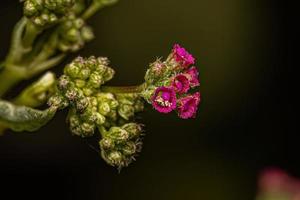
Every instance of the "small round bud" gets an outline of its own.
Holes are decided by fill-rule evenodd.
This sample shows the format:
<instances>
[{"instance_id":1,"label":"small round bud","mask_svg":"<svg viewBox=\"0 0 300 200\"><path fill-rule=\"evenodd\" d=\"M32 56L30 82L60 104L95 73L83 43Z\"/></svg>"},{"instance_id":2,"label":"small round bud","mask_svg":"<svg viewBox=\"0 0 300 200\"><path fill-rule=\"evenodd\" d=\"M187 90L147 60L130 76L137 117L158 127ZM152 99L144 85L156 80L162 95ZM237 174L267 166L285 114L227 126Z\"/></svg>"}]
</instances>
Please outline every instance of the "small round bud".
<instances>
[{"instance_id":1,"label":"small round bud","mask_svg":"<svg viewBox=\"0 0 300 200\"><path fill-rule=\"evenodd\" d=\"M84 137L88 137L93 135L94 134L95 126L94 124L84 123L81 125L82 131L82 135L80 136Z\"/></svg>"},{"instance_id":2,"label":"small round bud","mask_svg":"<svg viewBox=\"0 0 300 200\"><path fill-rule=\"evenodd\" d=\"M141 135L142 131L142 126L140 124L134 123L128 123L124 125L123 124L122 129L123 129L127 131L128 132L131 139L136 138L137 138Z\"/></svg>"},{"instance_id":3,"label":"small round bud","mask_svg":"<svg viewBox=\"0 0 300 200\"><path fill-rule=\"evenodd\" d=\"M94 72L90 75L90 77L88 81L88 85L89 85L94 88L99 88L100 86L103 82L102 75L98 74L100 73Z\"/></svg>"},{"instance_id":4,"label":"small round bud","mask_svg":"<svg viewBox=\"0 0 300 200\"><path fill-rule=\"evenodd\" d=\"M105 102L101 103L100 101L100 104L98 106L98 112L102 114L102 115L106 115L111 111L109 103Z\"/></svg>"},{"instance_id":5,"label":"small round bud","mask_svg":"<svg viewBox=\"0 0 300 200\"><path fill-rule=\"evenodd\" d=\"M49 98L48 103L48 104L50 107L54 107L57 108L62 109L68 106L69 105L65 98L61 95L57 94Z\"/></svg>"},{"instance_id":6,"label":"small round bud","mask_svg":"<svg viewBox=\"0 0 300 200\"><path fill-rule=\"evenodd\" d=\"M81 29L81 35L84 41L88 41L87 42L92 40L96 37L95 36L91 27L85 26Z\"/></svg>"},{"instance_id":7,"label":"small round bud","mask_svg":"<svg viewBox=\"0 0 300 200\"><path fill-rule=\"evenodd\" d=\"M109 133L110 137L116 140L125 141L129 138L129 133L125 130L119 127L111 127L109 131Z\"/></svg>"},{"instance_id":8,"label":"small round bud","mask_svg":"<svg viewBox=\"0 0 300 200\"><path fill-rule=\"evenodd\" d=\"M77 100L75 104L76 105L76 109L80 112L81 112L85 109L86 109L89 104L88 100L86 99L88 98L81 98Z\"/></svg>"},{"instance_id":9,"label":"small round bud","mask_svg":"<svg viewBox=\"0 0 300 200\"><path fill-rule=\"evenodd\" d=\"M134 107L132 105L122 104L118 107L118 114L125 119L128 120L132 117L134 116Z\"/></svg>"},{"instance_id":10,"label":"small round bud","mask_svg":"<svg viewBox=\"0 0 300 200\"><path fill-rule=\"evenodd\" d=\"M121 153L117 151L114 151L110 152L107 156L107 160L109 163L110 164L113 166L118 166L122 165L122 163L123 157Z\"/></svg>"},{"instance_id":11,"label":"small round bud","mask_svg":"<svg viewBox=\"0 0 300 200\"><path fill-rule=\"evenodd\" d=\"M131 156L135 154L137 149L135 143L130 141L126 143L122 148L122 153L127 156Z\"/></svg>"},{"instance_id":12,"label":"small round bud","mask_svg":"<svg viewBox=\"0 0 300 200\"><path fill-rule=\"evenodd\" d=\"M99 142L101 143L99 143L101 148L106 149L113 149L115 145L114 144L113 140L112 140L109 138L104 138Z\"/></svg>"}]
</instances>

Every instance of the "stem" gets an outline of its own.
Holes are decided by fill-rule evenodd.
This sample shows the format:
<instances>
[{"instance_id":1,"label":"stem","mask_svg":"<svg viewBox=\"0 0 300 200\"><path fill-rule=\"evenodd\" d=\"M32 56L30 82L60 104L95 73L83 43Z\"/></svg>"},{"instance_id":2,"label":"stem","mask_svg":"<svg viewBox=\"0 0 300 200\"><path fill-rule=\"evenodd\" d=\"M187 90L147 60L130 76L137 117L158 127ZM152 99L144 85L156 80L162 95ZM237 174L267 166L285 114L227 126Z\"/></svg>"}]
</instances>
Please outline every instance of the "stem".
<instances>
[{"instance_id":1,"label":"stem","mask_svg":"<svg viewBox=\"0 0 300 200\"><path fill-rule=\"evenodd\" d=\"M55 81L55 74L51 73L52 72L48 72L45 74L35 82L23 90L12 102L17 105L23 105L28 107L32 107L34 108L40 106L45 103L49 96L49 94L52 94L54 89Z\"/></svg>"},{"instance_id":2,"label":"stem","mask_svg":"<svg viewBox=\"0 0 300 200\"><path fill-rule=\"evenodd\" d=\"M85 20L91 17L92 16L99 10L105 6L106 5L100 2L94 1L82 15L81 18Z\"/></svg>"},{"instance_id":3,"label":"stem","mask_svg":"<svg viewBox=\"0 0 300 200\"><path fill-rule=\"evenodd\" d=\"M66 54L60 54L50 59L45 61L46 62L39 63L39 65L34 66L30 67L27 74L27 78L29 78L36 75L53 67L57 65L65 58Z\"/></svg>"},{"instance_id":4,"label":"stem","mask_svg":"<svg viewBox=\"0 0 300 200\"><path fill-rule=\"evenodd\" d=\"M6 64L9 65L16 63L16 61L18 61L26 51L27 50L23 48L22 41L22 35L24 31L24 29L26 25L27 20L24 16L15 26L12 35L11 46L9 52L9 53L6 59Z\"/></svg>"},{"instance_id":5,"label":"stem","mask_svg":"<svg viewBox=\"0 0 300 200\"><path fill-rule=\"evenodd\" d=\"M105 137L107 133L107 131L106 128L104 126L98 126L98 129L102 137ZM0 128L2 128L0 127ZM1 131L1 130L0 131ZM1 132L0 132L1 133Z\"/></svg>"},{"instance_id":6,"label":"stem","mask_svg":"<svg viewBox=\"0 0 300 200\"><path fill-rule=\"evenodd\" d=\"M39 34L42 30L34 25L31 21L27 20L27 22L25 32L23 38L23 43L22 43L24 48L32 49L32 45L34 41Z\"/></svg>"},{"instance_id":7,"label":"stem","mask_svg":"<svg viewBox=\"0 0 300 200\"><path fill-rule=\"evenodd\" d=\"M140 84L142 85L132 86L103 86L101 87L101 91L105 92L116 93L139 93L143 91L145 87L145 84Z\"/></svg>"},{"instance_id":8,"label":"stem","mask_svg":"<svg viewBox=\"0 0 300 200\"><path fill-rule=\"evenodd\" d=\"M0 74L0 82L1 80L0 89L0 98L12 87L20 81L24 79L24 75L25 73L23 69L15 67L5 67Z\"/></svg>"}]
</instances>

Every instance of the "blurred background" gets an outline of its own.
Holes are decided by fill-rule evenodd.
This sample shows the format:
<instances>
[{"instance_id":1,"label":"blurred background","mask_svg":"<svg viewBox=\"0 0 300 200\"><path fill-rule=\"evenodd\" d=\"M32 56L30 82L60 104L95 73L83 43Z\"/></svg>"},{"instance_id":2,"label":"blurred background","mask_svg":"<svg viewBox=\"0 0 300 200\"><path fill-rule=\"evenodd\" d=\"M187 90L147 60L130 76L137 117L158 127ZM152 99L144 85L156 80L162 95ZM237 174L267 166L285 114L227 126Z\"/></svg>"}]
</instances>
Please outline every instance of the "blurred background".
<instances>
[{"instance_id":1,"label":"blurred background","mask_svg":"<svg viewBox=\"0 0 300 200\"><path fill-rule=\"evenodd\" d=\"M94 138L85 140L71 135L65 122L66 112L60 112L51 123L34 133L15 133L9 132L0 138L0 198L8 194L10 198L19 197L25 198L80 199L94 200L107 199L143 199L172 200L191 199L222 200L254 200L256 195L258 174L267 167L274 166L279 167L296 177L300 177L300 168L297 142L291 136L297 120L291 115L293 107L288 89L291 60L288 56L289 38L286 34L283 6L274 1L262 0L189 0L182 1L166 0L121 0L118 4L100 11L88 22L95 30L96 38L77 54L68 57L69 61L77 55L88 56L108 56L117 74L110 84L115 85L129 85L141 83L148 64L158 57L168 55L174 43L179 43L196 57L201 79L201 91L203 99L197 118L192 120L181 120L175 115L162 115L152 110L150 106L141 115L141 120L146 126L143 150L135 162L120 172L107 165L90 146L97 146L97 142ZM0 10L0 60L4 59L9 47L10 35L14 25L22 15L22 6L18 1L2 0ZM54 70L60 75L63 65ZM23 88L25 83L17 88Z\"/></svg>"}]
</instances>

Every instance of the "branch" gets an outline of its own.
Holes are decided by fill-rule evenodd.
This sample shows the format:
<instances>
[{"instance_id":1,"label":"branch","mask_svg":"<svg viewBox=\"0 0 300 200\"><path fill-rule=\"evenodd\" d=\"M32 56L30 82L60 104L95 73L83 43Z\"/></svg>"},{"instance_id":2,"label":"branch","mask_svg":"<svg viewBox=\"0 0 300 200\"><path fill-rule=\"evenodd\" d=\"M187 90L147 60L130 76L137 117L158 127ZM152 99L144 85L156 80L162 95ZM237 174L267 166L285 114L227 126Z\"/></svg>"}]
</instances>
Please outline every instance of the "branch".
<instances>
[{"instance_id":1,"label":"branch","mask_svg":"<svg viewBox=\"0 0 300 200\"><path fill-rule=\"evenodd\" d=\"M44 110L39 110L24 106L17 106L11 103L6 101L0 100L0 123L8 127L13 130L18 132L27 131L36 131L50 121L54 116L56 112L56 108L52 107L49 108Z\"/></svg>"}]
</instances>

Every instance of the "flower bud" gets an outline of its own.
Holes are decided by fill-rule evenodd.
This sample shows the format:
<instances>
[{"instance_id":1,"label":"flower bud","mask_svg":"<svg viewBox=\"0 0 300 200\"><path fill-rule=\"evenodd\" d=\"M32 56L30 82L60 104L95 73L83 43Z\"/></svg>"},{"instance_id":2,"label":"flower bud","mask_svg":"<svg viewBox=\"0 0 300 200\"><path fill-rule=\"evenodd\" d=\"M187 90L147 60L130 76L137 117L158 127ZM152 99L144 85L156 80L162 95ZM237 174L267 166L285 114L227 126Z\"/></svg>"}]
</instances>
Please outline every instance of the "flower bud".
<instances>
[{"instance_id":1,"label":"flower bud","mask_svg":"<svg viewBox=\"0 0 300 200\"><path fill-rule=\"evenodd\" d=\"M122 153L127 156L131 156L135 154L137 149L137 148L134 142L130 141L128 142L124 145L122 149Z\"/></svg>"},{"instance_id":2,"label":"flower bud","mask_svg":"<svg viewBox=\"0 0 300 200\"><path fill-rule=\"evenodd\" d=\"M75 2L75 0L25 0L24 3L23 12L24 10L24 15L32 21L34 25L41 27L45 27L50 26L58 22L59 20L67 15L73 6Z\"/></svg>"},{"instance_id":3,"label":"flower bud","mask_svg":"<svg viewBox=\"0 0 300 200\"><path fill-rule=\"evenodd\" d=\"M61 25L59 26L58 31L58 39L59 37L58 47L61 51L66 52L70 51L74 52L78 50L83 47L86 42L88 42L94 38L94 35L92 30L89 26L85 25L85 21L84 20L80 18L76 18L76 16L74 15L69 15Z\"/></svg>"},{"instance_id":4,"label":"flower bud","mask_svg":"<svg viewBox=\"0 0 300 200\"><path fill-rule=\"evenodd\" d=\"M126 130L129 134L130 139L137 138L141 135L142 131L142 125L135 123L128 123L124 125L123 124L122 129Z\"/></svg>"},{"instance_id":5,"label":"flower bud","mask_svg":"<svg viewBox=\"0 0 300 200\"><path fill-rule=\"evenodd\" d=\"M132 117L134 116L134 111L135 111L133 106L131 105L125 104L121 104L118 108L118 114L126 120L128 120Z\"/></svg>"},{"instance_id":6,"label":"flower bud","mask_svg":"<svg viewBox=\"0 0 300 200\"><path fill-rule=\"evenodd\" d=\"M98 112L102 114L102 115L106 115L105 116L109 114L111 110L109 104L110 103L105 102L101 103L101 101L98 106Z\"/></svg>"},{"instance_id":7,"label":"flower bud","mask_svg":"<svg viewBox=\"0 0 300 200\"><path fill-rule=\"evenodd\" d=\"M126 141L129 137L129 133L125 130L119 127L111 127L108 134L109 134L109 136L115 140L120 141Z\"/></svg>"},{"instance_id":8,"label":"flower bud","mask_svg":"<svg viewBox=\"0 0 300 200\"><path fill-rule=\"evenodd\" d=\"M53 107L57 108L62 109L68 106L69 104L67 100L61 95L60 94L56 94L52 96L51 96L48 101L48 105L51 107Z\"/></svg>"},{"instance_id":9,"label":"flower bud","mask_svg":"<svg viewBox=\"0 0 300 200\"><path fill-rule=\"evenodd\" d=\"M105 158L108 163L109 164L113 166L122 166L123 164L122 165L123 161L123 157L121 153L117 151L113 151L109 153L108 152L107 158L105 155Z\"/></svg>"},{"instance_id":10,"label":"flower bud","mask_svg":"<svg viewBox=\"0 0 300 200\"><path fill-rule=\"evenodd\" d=\"M106 150L112 149L116 146L115 145L112 139L108 138L102 138L104 139L100 140L100 144L99 142L101 148L105 149Z\"/></svg>"}]
</instances>

